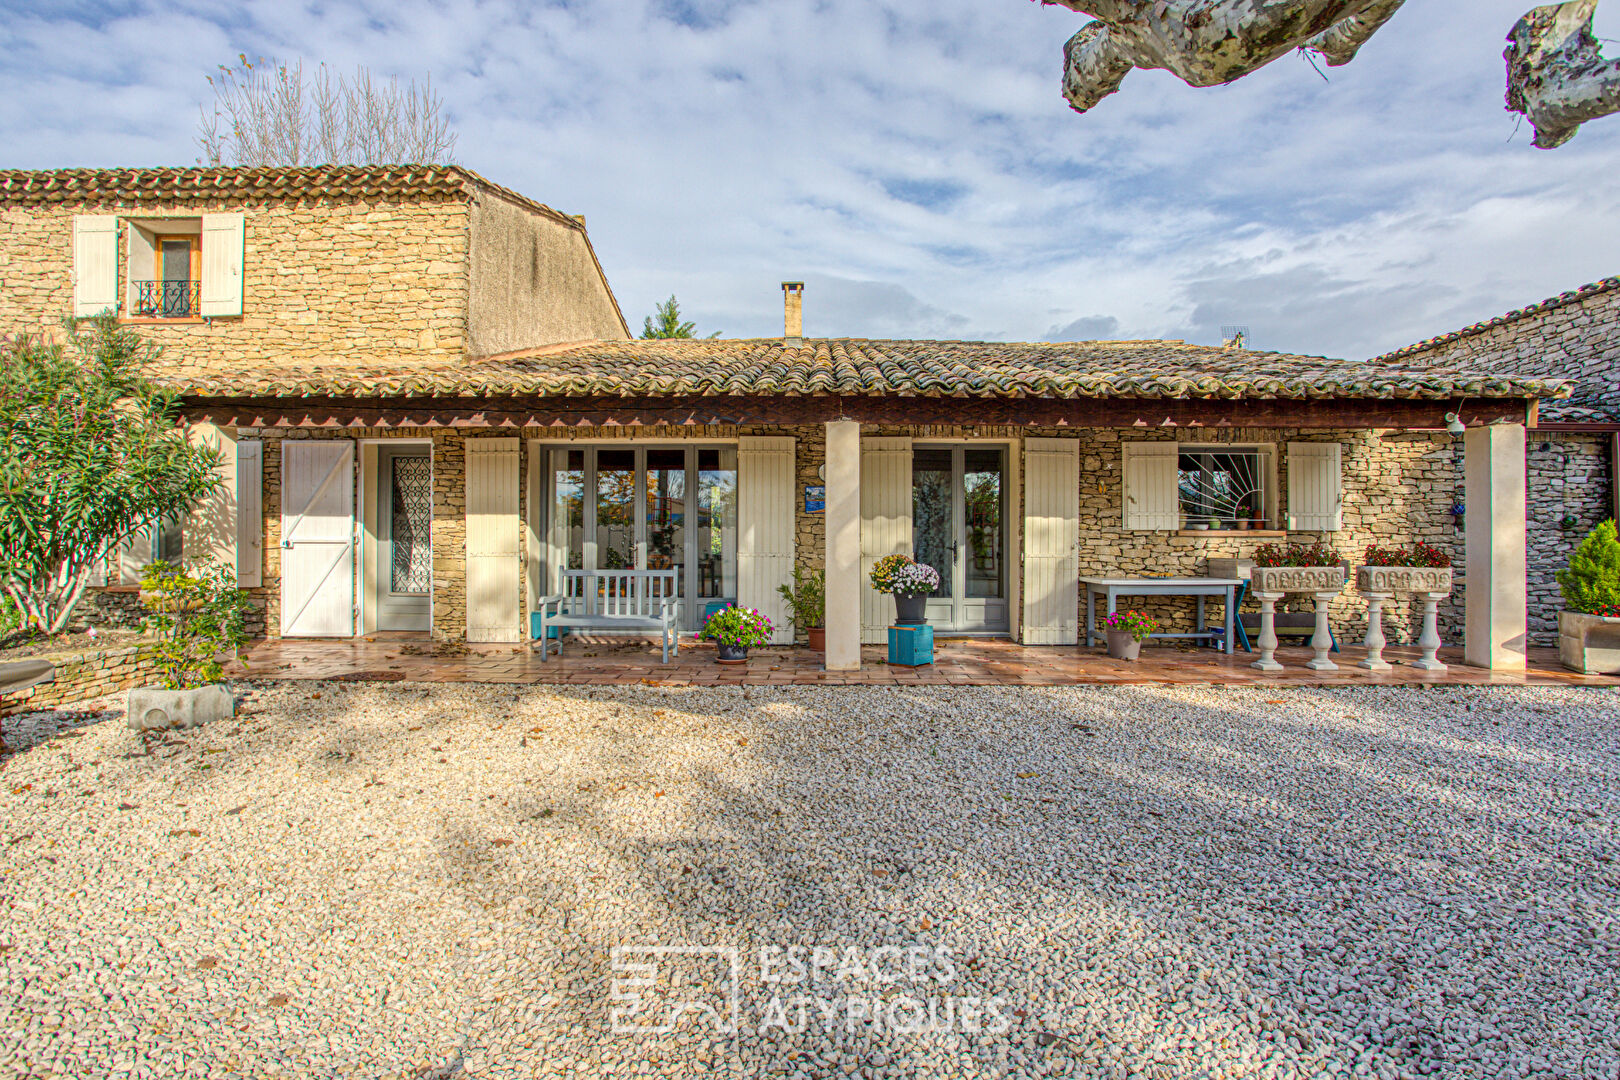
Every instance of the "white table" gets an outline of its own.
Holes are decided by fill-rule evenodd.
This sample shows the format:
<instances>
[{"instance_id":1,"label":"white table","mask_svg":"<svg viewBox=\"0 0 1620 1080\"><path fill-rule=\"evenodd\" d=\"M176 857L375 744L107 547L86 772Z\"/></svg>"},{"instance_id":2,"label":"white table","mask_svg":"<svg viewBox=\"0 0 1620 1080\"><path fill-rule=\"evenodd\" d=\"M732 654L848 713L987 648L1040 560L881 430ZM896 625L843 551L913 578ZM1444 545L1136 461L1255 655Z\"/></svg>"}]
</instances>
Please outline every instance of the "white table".
<instances>
[{"instance_id":1,"label":"white table","mask_svg":"<svg viewBox=\"0 0 1620 1080\"><path fill-rule=\"evenodd\" d=\"M1163 577L1125 578L1098 578L1084 577L1079 580L1086 593L1086 646L1093 646L1096 598L1100 593L1106 597L1107 614L1115 613L1119 596L1150 596L1167 595L1190 596L1197 598L1197 633L1156 633L1149 636L1155 638L1213 638L1215 633L1203 629L1206 599L1212 596L1222 597L1225 605L1224 649L1228 655L1234 652L1236 592L1245 582L1236 578L1185 578Z\"/></svg>"}]
</instances>

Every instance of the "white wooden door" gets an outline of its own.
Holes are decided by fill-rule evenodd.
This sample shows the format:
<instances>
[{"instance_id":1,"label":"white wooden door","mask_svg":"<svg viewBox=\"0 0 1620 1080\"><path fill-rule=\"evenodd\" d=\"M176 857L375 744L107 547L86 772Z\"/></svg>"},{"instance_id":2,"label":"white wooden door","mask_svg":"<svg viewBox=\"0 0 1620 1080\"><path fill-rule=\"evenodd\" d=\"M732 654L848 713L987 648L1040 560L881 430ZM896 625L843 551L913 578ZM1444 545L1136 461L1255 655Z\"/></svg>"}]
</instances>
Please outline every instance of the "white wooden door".
<instances>
[{"instance_id":1,"label":"white wooden door","mask_svg":"<svg viewBox=\"0 0 1620 1080\"><path fill-rule=\"evenodd\" d=\"M913 540L912 446L910 437L867 437L861 441L861 639L863 644L878 644L887 641L887 627L893 624L897 614L893 596L878 593L871 583L870 574L878 559L890 554L912 554Z\"/></svg>"},{"instance_id":2,"label":"white wooden door","mask_svg":"<svg viewBox=\"0 0 1620 1080\"><path fill-rule=\"evenodd\" d=\"M465 442L466 464L465 548L466 567L467 640L471 642L521 642L522 558L522 532L519 514L519 438L470 438Z\"/></svg>"},{"instance_id":3,"label":"white wooden door","mask_svg":"<svg viewBox=\"0 0 1620 1080\"><path fill-rule=\"evenodd\" d=\"M1024 602L1023 643L1030 645L1076 644L1078 629L1078 441L1073 439L1031 438L1026 441L1024 544Z\"/></svg>"},{"instance_id":4,"label":"white wooden door","mask_svg":"<svg viewBox=\"0 0 1620 1080\"><path fill-rule=\"evenodd\" d=\"M354 623L354 546L353 443L349 440L284 440L282 444L281 597L281 631L284 636L352 636Z\"/></svg>"},{"instance_id":5,"label":"white wooden door","mask_svg":"<svg viewBox=\"0 0 1620 1080\"><path fill-rule=\"evenodd\" d=\"M795 555L795 439L791 436L750 436L739 439L738 462L738 606L757 609L770 619L773 629L772 644L791 644L794 639L786 604L777 591L781 584L790 584Z\"/></svg>"}]
</instances>

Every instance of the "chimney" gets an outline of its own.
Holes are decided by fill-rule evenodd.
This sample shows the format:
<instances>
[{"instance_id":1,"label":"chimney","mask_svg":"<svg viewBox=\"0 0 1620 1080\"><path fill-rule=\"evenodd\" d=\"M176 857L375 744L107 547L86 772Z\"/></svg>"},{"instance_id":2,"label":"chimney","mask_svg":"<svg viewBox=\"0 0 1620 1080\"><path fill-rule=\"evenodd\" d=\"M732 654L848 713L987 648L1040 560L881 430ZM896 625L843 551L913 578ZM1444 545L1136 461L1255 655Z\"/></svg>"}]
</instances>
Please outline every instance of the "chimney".
<instances>
[{"instance_id":1,"label":"chimney","mask_svg":"<svg viewBox=\"0 0 1620 1080\"><path fill-rule=\"evenodd\" d=\"M803 345L802 299L804 282L783 282L782 287L784 294L784 334L783 343L784 347L799 347Z\"/></svg>"}]
</instances>

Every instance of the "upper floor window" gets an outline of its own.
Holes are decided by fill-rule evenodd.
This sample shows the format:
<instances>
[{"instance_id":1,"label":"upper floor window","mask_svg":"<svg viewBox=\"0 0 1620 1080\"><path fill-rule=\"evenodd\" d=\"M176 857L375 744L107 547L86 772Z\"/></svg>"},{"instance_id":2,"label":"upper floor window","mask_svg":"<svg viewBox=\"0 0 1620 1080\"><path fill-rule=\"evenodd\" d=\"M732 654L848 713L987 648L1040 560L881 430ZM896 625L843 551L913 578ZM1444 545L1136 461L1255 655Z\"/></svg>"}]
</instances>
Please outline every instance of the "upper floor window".
<instances>
[{"instance_id":1,"label":"upper floor window","mask_svg":"<svg viewBox=\"0 0 1620 1080\"><path fill-rule=\"evenodd\" d=\"M80 317L110 311L135 319L186 319L242 315L245 223L242 213L207 213L193 217L143 217L107 215L79 215L74 218L74 313Z\"/></svg>"},{"instance_id":2,"label":"upper floor window","mask_svg":"<svg viewBox=\"0 0 1620 1080\"><path fill-rule=\"evenodd\" d=\"M199 316L201 296L201 250L200 219L190 221L164 222L162 226L195 225L198 232L184 234L152 233L134 222L130 223L129 289L126 309L131 316L147 318L182 318Z\"/></svg>"}]
</instances>

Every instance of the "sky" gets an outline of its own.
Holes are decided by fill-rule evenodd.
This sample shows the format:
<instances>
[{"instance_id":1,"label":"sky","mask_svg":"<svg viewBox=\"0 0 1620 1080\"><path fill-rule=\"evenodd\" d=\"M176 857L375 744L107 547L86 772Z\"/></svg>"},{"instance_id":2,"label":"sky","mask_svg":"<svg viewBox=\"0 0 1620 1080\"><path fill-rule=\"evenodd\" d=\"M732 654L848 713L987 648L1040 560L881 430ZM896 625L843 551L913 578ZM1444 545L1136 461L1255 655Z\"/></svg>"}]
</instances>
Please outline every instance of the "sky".
<instances>
[{"instance_id":1,"label":"sky","mask_svg":"<svg viewBox=\"0 0 1620 1080\"><path fill-rule=\"evenodd\" d=\"M1256 348L1349 358L1372 356L1620 272L1620 115L1590 123L1563 149L1535 150L1528 125L1503 109L1503 38L1531 0L1410 0L1348 66L1321 70L1293 54L1228 87L1192 89L1163 71L1133 71L1119 92L1082 116L1061 98L1062 46L1086 18L1029 0L486 0L92 2L0 3L0 165L22 168L195 164L199 108L212 100L205 76L240 53L418 79L430 75L459 134L455 160L493 180L588 221L592 240L632 328L673 292L700 332L736 337L781 335L781 280L804 280L806 335L1020 340L1171 338L1216 344L1225 325L1246 325ZM1620 0L1599 7L1598 35L1620 39Z\"/></svg>"}]
</instances>

